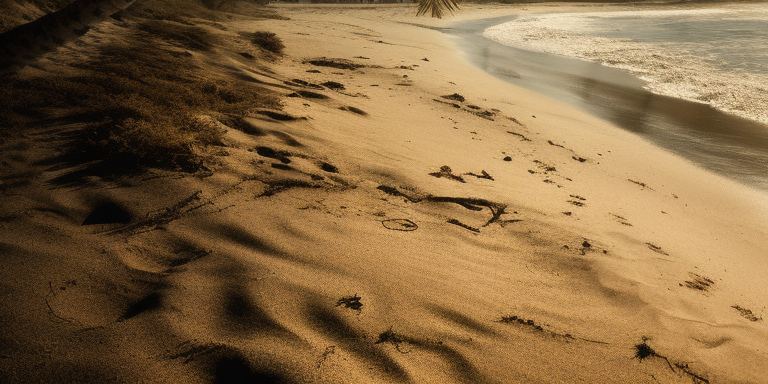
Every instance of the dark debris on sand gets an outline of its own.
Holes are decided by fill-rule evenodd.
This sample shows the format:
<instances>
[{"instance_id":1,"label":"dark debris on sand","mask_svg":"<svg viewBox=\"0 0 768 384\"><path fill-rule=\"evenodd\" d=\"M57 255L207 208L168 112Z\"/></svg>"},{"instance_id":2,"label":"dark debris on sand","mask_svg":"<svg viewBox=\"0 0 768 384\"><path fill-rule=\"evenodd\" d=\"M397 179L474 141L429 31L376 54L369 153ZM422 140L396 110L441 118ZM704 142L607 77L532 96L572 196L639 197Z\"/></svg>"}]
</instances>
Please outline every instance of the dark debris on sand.
<instances>
[{"instance_id":1,"label":"dark debris on sand","mask_svg":"<svg viewBox=\"0 0 768 384\"><path fill-rule=\"evenodd\" d=\"M452 100L460 102L464 102L465 101L465 97L457 93L453 93L455 94L440 96L445 99Z\"/></svg>"},{"instance_id":2,"label":"dark debris on sand","mask_svg":"<svg viewBox=\"0 0 768 384\"><path fill-rule=\"evenodd\" d=\"M738 311L739 311L740 315L748 320L753 322L762 321L762 317L760 317L756 315L750 310L737 305L730 306Z\"/></svg>"},{"instance_id":3,"label":"dark debris on sand","mask_svg":"<svg viewBox=\"0 0 768 384\"><path fill-rule=\"evenodd\" d=\"M690 273L691 279L685 281L679 286L683 286L683 284L688 288L692 289L706 292L713 286L715 282L708 278L694 273Z\"/></svg>"},{"instance_id":4,"label":"dark debris on sand","mask_svg":"<svg viewBox=\"0 0 768 384\"><path fill-rule=\"evenodd\" d=\"M658 353L647 343L649 339L643 335L641 343L635 345L635 358L642 361L648 358L658 358L665 361L673 372L678 373L675 368L679 369L681 373L686 375L691 379L694 384L709 384L709 380L701 375L692 371L687 363L673 362L667 357Z\"/></svg>"},{"instance_id":5,"label":"dark debris on sand","mask_svg":"<svg viewBox=\"0 0 768 384\"><path fill-rule=\"evenodd\" d=\"M336 306L344 306L344 308L360 311L363 305L360 301L361 297L356 294L352 296L348 296L342 298L337 301Z\"/></svg>"},{"instance_id":6,"label":"dark debris on sand","mask_svg":"<svg viewBox=\"0 0 768 384\"><path fill-rule=\"evenodd\" d=\"M436 172L429 173L429 175L439 178L446 178L450 180L457 181L463 183L467 183L461 176L453 174L452 170L449 166L445 165L441 166L440 170Z\"/></svg>"}]
</instances>

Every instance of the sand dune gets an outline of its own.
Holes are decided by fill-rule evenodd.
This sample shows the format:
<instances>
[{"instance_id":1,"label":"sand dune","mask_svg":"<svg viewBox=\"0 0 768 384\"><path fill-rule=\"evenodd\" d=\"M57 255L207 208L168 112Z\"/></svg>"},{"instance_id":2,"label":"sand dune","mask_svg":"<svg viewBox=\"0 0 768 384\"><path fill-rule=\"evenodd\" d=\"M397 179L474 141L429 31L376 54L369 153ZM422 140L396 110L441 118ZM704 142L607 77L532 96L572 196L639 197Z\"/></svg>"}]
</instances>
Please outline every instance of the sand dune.
<instances>
[{"instance_id":1,"label":"sand dune","mask_svg":"<svg viewBox=\"0 0 768 384\"><path fill-rule=\"evenodd\" d=\"M3 58L0 62L0 68L17 65L38 56L43 53L51 51L64 44L86 34L92 27L105 19L131 6L135 0L101 0L97 1L89 0L80 0L72 2L61 9L44 15L35 20L18 26L0 35L0 50L3 54Z\"/></svg>"},{"instance_id":2,"label":"sand dune","mask_svg":"<svg viewBox=\"0 0 768 384\"><path fill-rule=\"evenodd\" d=\"M0 382L340 382L359 383L712 382L763 382L766 364L765 273L768 269L765 196L689 164L595 118L541 96L500 82L467 63L440 29L454 20L414 18L414 7L276 7L287 20L234 17L208 29L219 40L211 51L190 51L202 68L237 84L258 84L280 96L281 108L255 108L237 122L210 115L225 132L203 169L193 174L159 169L120 176L82 173L69 184L55 181L83 169L83 165L54 161L62 127L36 126L2 141L0 240L3 331L0 335ZM273 31L286 45L285 55L263 65L237 53L238 32ZM466 6L456 18L489 17L535 9ZM86 34L96 44L107 27ZM58 62L55 50L39 62ZM543 5L536 10L561 9Z\"/></svg>"}]
</instances>

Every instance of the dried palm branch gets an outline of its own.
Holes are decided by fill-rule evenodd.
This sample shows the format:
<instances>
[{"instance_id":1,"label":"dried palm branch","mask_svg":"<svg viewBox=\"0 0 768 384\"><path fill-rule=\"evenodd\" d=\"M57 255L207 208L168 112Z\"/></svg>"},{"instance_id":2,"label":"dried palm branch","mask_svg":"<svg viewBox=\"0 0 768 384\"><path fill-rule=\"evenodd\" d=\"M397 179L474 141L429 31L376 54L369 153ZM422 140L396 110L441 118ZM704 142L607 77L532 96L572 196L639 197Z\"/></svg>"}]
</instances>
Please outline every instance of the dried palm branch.
<instances>
[{"instance_id":1,"label":"dried palm branch","mask_svg":"<svg viewBox=\"0 0 768 384\"><path fill-rule=\"evenodd\" d=\"M430 12L432 17L442 18L444 11L448 11L452 12L459 7L457 0L418 0L418 5L417 16L420 16Z\"/></svg>"}]
</instances>

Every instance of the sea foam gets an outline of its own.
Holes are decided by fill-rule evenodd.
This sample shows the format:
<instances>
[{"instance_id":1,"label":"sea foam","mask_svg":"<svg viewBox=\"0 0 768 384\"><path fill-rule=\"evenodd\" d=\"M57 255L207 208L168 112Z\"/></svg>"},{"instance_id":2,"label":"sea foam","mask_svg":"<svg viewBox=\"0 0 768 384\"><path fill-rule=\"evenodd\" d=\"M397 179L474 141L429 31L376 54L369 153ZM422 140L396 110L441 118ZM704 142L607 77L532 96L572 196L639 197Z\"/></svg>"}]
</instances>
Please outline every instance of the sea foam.
<instances>
[{"instance_id":1,"label":"sea foam","mask_svg":"<svg viewBox=\"0 0 768 384\"><path fill-rule=\"evenodd\" d=\"M483 35L487 38L512 47L584 59L627 70L647 82L646 89L656 93L708 104L721 110L768 124L768 16L768 4L751 4L704 9L650 10L530 15L486 29Z\"/></svg>"}]
</instances>

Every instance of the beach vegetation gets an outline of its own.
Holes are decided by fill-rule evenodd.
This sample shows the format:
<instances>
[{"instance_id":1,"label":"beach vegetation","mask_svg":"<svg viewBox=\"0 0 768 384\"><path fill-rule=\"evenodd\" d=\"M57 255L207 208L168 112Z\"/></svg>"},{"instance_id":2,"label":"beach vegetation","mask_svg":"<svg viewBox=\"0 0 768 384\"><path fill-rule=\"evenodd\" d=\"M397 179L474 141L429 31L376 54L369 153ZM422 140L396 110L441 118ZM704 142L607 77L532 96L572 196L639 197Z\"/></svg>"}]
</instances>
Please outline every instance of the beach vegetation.
<instances>
[{"instance_id":1,"label":"beach vegetation","mask_svg":"<svg viewBox=\"0 0 768 384\"><path fill-rule=\"evenodd\" d=\"M68 67L51 71L27 71L5 76L0 94L0 137L21 134L29 129L67 126L66 132L59 134L56 141L62 154L61 159L71 165L100 163L99 172L119 173L151 167L186 172L196 172L205 169L214 147L222 145L223 125L219 122L256 113L263 109L279 109L278 95L252 82L205 70L207 55L219 54L211 48L222 44L213 31L200 22L180 16L169 17L165 5L154 7L148 1L123 18L131 17L135 22L124 31L122 38L99 46L88 47L89 53L83 58L64 63ZM274 51L283 45L277 37L264 34L262 41L270 41L269 49Z\"/></svg>"},{"instance_id":2,"label":"beach vegetation","mask_svg":"<svg viewBox=\"0 0 768 384\"><path fill-rule=\"evenodd\" d=\"M275 33L264 31L256 31L248 34L250 41L253 45L258 47L266 51L276 55L281 55L285 47L282 41Z\"/></svg>"},{"instance_id":3,"label":"beach vegetation","mask_svg":"<svg viewBox=\"0 0 768 384\"><path fill-rule=\"evenodd\" d=\"M459 5L457 0L418 0L417 17L429 13L434 18L442 18L445 12L452 12L458 9Z\"/></svg>"}]
</instances>

